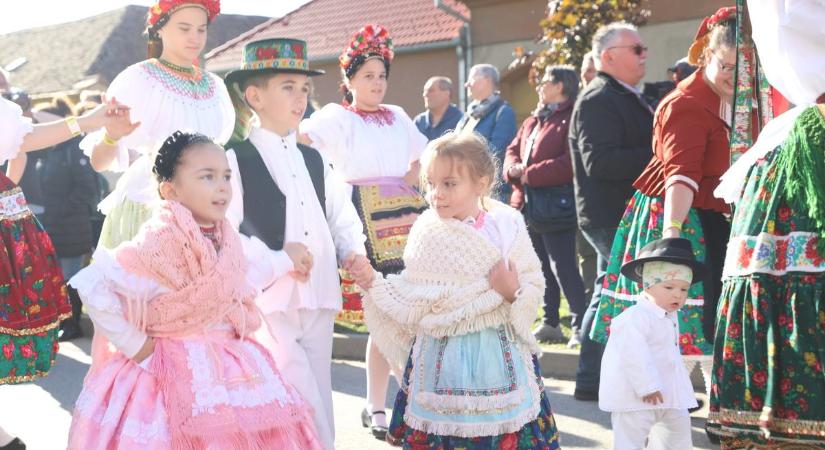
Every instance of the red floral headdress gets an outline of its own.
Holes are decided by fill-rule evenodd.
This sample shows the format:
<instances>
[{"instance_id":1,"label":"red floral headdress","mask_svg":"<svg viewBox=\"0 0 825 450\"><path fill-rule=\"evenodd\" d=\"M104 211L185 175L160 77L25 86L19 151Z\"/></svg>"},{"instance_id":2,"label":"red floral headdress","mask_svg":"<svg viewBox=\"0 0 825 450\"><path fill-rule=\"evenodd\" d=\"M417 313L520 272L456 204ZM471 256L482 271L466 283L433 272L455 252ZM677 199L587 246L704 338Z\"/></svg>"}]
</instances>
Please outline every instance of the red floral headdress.
<instances>
[{"instance_id":1,"label":"red floral headdress","mask_svg":"<svg viewBox=\"0 0 825 450\"><path fill-rule=\"evenodd\" d=\"M347 48L339 57L340 66L348 78L352 76L363 63L370 57L380 57L388 68L394 56L392 40L387 29L380 25L371 25L365 26L353 36Z\"/></svg>"},{"instance_id":2,"label":"red floral headdress","mask_svg":"<svg viewBox=\"0 0 825 450\"><path fill-rule=\"evenodd\" d=\"M699 65L702 53L708 44L709 40L710 31L718 24L725 21L736 18L736 6L722 7L717 12L703 20L698 29L693 43L690 47L688 53L688 62L693 65Z\"/></svg>"},{"instance_id":3,"label":"red floral headdress","mask_svg":"<svg viewBox=\"0 0 825 450\"><path fill-rule=\"evenodd\" d=\"M155 31L163 26L163 23L170 14L184 5L193 5L201 7L207 12L207 19L210 23L220 12L220 0L159 0L156 4L149 9L147 21L148 26L147 31Z\"/></svg>"}]
</instances>

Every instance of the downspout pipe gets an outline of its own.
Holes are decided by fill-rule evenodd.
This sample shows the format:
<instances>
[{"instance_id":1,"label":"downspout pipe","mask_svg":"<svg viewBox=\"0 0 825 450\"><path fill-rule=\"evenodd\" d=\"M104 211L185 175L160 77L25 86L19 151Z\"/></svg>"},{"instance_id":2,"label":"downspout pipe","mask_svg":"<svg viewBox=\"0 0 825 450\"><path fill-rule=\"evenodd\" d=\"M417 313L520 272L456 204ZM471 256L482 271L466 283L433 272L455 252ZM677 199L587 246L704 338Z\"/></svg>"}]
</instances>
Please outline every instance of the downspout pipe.
<instances>
[{"instance_id":1,"label":"downspout pipe","mask_svg":"<svg viewBox=\"0 0 825 450\"><path fill-rule=\"evenodd\" d=\"M456 48L456 52L458 64L458 92L459 104L462 110L466 109L467 103L465 84L467 80L468 71L472 61L472 45L470 25L470 18L462 14L443 2L443 0L433 0L436 8L464 23L460 32L459 44Z\"/></svg>"}]
</instances>

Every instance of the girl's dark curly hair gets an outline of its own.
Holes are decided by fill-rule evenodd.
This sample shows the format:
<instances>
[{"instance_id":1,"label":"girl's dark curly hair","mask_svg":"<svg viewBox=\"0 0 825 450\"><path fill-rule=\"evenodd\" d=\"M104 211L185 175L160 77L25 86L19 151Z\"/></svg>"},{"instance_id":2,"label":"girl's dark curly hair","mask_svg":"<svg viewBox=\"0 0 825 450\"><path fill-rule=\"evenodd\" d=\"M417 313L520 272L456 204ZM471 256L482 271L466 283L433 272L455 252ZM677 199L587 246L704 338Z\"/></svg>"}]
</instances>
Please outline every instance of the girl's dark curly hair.
<instances>
[{"instance_id":1,"label":"girl's dark curly hair","mask_svg":"<svg viewBox=\"0 0 825 450\"><path fill-rule=\"evenodd\" d=\"M199 133L180 131L175 131L172 135L167 138L159 149L154 163L153 170L158 182L169 181L174 177L176 167L179 165L180 159L185 151L193 145L204 144L218 145L211 138Z\"/></svg>"}]
</instances>

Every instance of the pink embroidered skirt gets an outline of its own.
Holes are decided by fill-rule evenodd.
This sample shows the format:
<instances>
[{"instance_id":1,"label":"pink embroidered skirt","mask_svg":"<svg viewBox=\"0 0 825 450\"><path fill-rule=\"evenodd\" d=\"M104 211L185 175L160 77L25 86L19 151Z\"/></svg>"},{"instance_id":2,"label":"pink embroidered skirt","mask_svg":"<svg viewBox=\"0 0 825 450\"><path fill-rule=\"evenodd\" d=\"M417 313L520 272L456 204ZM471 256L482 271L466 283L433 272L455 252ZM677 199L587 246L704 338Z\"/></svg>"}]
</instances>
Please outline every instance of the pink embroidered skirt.
<instances>
[{"instance_id":1,"label":"pink embroidered skirt","mask_svg":"<svg viewBox=\"0 0 825 450\"><path fill-rule=\"evenodd\" d=\"M163 383L187 383L194 394L191 416L214 414L216 410L230 411L229 417L223 416L223 422L207 435L189 440L187 449L320 449L312 419L312 409L281 376L268 352L255 341L224 337L165 340L164 347L175 346L185 352L186 366L192 371L172 380L160 380L153 373L152 361L140 366L120 353L88 376L75 406L67 449L121 449L160 450L180 448L180 444L174 444L167 407L161 387Z\"/></svg>"}]
</instances>

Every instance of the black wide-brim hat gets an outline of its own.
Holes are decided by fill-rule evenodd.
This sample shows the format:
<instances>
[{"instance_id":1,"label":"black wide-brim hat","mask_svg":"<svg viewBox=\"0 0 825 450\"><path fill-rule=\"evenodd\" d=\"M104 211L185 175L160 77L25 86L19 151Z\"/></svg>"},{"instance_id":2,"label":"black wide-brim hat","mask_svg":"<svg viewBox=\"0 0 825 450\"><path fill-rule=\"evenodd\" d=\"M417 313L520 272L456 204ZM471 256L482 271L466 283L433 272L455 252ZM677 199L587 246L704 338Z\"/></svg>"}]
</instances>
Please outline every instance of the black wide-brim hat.
<instances>
[{"instance_id":1,"label":"black wide-brim hat","mask_svg":"<svg viewBox=\"0 0 825 450\"><path fill-rule=\"evenodd\" d=\"M302 40L282 38L269 38L248 43L243 47L241 67L230 71L225 76L225 83L229 86L242 81L249 75L263 73L296 73L311 76L323 75L326 71L310 69L306 42Z\"/></svg>"},{"instance_id":2,"label":"black wide-brim hat","mask_svg":"<svg viewBox=\"0 0 825 450\"><path fill-rule=\"evenodd\" d=\"M691 285L705 280L708 274L708 270L706 265L695 258L691 244L689 240L682 238L666 238L650 242L642 248L635 259L624 264L621 268L622 275L638 283L642 283L642 273L644 264L650 262L663 261L690 267L693 273L693 277Z\"/></svg>"}]
</instances>

